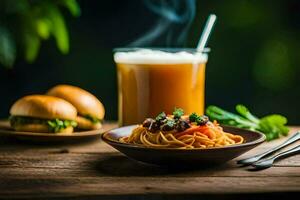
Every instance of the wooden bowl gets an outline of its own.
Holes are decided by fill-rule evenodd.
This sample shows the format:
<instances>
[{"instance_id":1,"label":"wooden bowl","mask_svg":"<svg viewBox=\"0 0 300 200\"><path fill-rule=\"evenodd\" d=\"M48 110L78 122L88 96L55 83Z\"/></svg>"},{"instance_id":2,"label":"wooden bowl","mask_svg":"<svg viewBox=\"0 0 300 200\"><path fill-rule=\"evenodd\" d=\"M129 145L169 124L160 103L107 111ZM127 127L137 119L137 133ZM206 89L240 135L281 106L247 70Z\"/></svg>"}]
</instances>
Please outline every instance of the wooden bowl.
<instances>
[{"instance_id":1,"label":"wooden bowl","mask_svg":"<svg viewBox=\"0 0 300 200\"><path fill-rule=\"evenodd\" d=\"M102 134L101 138L107 143L127 156L132 159L146 163L158 165L179 166L187 167L199 165L204 166L220 164L224 163L232 159L237 157L262 143L265 141L265 135L259 132L252 131L228 126L223 126L224 131L235 134L239 135L245 138L246 143L233 145L222 147L218 147L203 149L185 149L163 148L156 148L146 147L141 145L129 144L119 142L119 138L130 135L132 131L137 125L133 125L131 126L127 126L111 130L103 134Z\"/></svg>"}]
</instances>

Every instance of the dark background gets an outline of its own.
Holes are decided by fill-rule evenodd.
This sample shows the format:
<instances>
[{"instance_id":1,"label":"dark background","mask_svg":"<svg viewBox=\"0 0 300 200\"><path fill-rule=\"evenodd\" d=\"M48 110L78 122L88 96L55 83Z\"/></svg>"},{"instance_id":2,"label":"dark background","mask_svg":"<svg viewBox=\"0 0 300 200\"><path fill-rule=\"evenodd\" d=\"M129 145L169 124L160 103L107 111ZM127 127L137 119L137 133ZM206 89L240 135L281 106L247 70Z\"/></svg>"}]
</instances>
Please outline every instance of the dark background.
<instances>
[{"instance_id":1,"label":"dark background","mask_svg":"<svg viewBox=\"0 0 300 200\"><path fill-rule=\"evenodd\" d=\"M209 46L212 50L209 55L209 59L206 76L206 105L214 104L233 111L235 104L242 103L248 106L256 115L261 116L272 113L279 113L288 117L290 124L300 124L299 113L300 84L297 76L300 71L300 2L295 0L262 1L230 0L222 1L214 0L200 1L196 2L196 14L184 45L178 47L195 47L197 43L201 30L209 13L215 13L218 17L217 25L209 42ZM38 59L32 64L28 64L19 59L13 69L0 68L0 87L1 91L0 106L0 118L7 117L9 108L14 101L24 95L44 92L55 84L62 83L77 85L91 92L101 99L107 109L106 119L114 121L117 117L117 99L116 74L112 51L114 47L126 46L144 33L155 24L159 16L148 9L142 0L83 1L79 1L82 11L80 18L73 18L67 13L65 14L70 34L70 43L71 49L69 55L61 55L57 50L54 42L50 40L43 43ZM158 41L154 46L166 46L165 41Z\"/></svg>"}]
</instances>

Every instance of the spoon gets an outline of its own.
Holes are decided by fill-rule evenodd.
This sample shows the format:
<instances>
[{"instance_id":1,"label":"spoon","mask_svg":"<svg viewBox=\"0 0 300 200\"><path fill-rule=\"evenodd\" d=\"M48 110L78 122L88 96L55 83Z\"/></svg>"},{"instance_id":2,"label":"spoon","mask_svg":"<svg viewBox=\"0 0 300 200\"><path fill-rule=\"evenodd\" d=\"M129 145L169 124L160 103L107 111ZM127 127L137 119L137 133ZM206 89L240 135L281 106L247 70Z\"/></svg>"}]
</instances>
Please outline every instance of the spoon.
<instances>
[{"instance_id":1,"label":"spoon","mask_svg":"<svg viewBox=\"0 0 300 200\"><path fill-rule=\"evenodd\" d=\"M257 155L241 160L237 161L237 164L248 165L250 165L256 162L262 158L275 152L295 142L300 139L300 132L298 132L294 134L294 135L284 142L276 147L273 148L267 151Z\"/></svg>"},{"instance_id":2,"label":"spoon","mask_svg":"<svg viewBox=\"0 0 300 200\"><path fill-rule=\"evenodd\" d=\"M283 158L300 153L300 145L297 146L293 148L280 153L271 157L263 159L259 161L252 164L252 166L256 168L257 169L263 169L271 167L276 159Z\"/></svg>"}]
</instances>

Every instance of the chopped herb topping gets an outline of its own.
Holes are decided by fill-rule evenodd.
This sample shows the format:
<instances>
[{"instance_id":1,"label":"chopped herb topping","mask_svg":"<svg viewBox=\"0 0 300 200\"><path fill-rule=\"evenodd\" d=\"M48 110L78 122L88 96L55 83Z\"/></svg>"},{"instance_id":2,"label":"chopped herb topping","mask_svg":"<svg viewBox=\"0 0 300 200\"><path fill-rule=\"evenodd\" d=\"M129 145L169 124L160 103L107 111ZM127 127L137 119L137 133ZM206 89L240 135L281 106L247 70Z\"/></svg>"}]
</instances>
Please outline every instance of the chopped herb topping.
<instances>
[{"instance_id":1,"label":"chopped herb topping","mask_svg":"<svg viewBox=\"0 0 300 200\"><path fill-rule=\"evenodd\" d=\"M179 108L175 108L173 112L174 118L175 119L180 119L181 117L182 115L183 117L184 113L183 109Z\"/></svg>"},{"instance_id":2,"label":"chopped herb topping","mask_svg":"<svg viewBox=\"0 0 300 200\"><path fill-rule=\"evenodd\" d=\"M171 119L168 119L166 122L166 124L170 127L174 127L176 123L175 120Z\"/></svg>"},{"instance_id":3,"label":"chopped herb topping","mask_svg":"<svg viewBox=\"0 0 300 200\"><path fill-rule=\"evenodd\" d=\"M166 115L165 112L161 112L155 119L157 121L162 121L162 120L166 119Z\"/></svg>"},{"instance_id":4,"label":"chopped herb topping","mask_svg":"<svg viewBox=\"0 0 300 200\"><path fill-rule=\"evenodd\" d=\"M198 125L205 125L209 120L209 118L207 116L203 115L202 116L195 114L197 113L192 113L189 117L190 122L194 122Z\"/></svg>"}]
</instances>

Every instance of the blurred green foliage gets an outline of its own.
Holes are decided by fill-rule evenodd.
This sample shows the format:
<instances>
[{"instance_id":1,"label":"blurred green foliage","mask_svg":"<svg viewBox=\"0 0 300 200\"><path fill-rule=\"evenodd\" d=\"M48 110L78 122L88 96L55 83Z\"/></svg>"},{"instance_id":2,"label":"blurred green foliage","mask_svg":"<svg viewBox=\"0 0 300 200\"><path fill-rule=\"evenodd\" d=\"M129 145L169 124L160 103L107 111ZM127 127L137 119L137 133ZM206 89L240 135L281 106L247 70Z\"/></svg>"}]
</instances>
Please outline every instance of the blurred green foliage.
<instances>
[{"instance_id":1,"label":"blurred green foliage","mask_svg":"<svg viewBox=\"0 0 300 200\"><path fill-rule=\"evenodd\" d=\"M195 47L197 43L206 19L210 13L214 13L218 16L218 20L208 44L211 49L206 70L206 105L217 105L227 110L231 111L238 102L246 105L259 117L274 113L278 113L288 117L289 124L300 124L299 104L300 88L297 77L300 72L300 39L300 1L294 0L263 1L257 0L228 0L224 1L214 0L196 0L196 15L190 28L185 47ZM113 59L112 48L125 46L135 40L153 26L160 16L150 11L141 0L125 0L95 1L77 0L82 10L81 20L74 20L72 16L67 13L71 10L59 5L55 5L63 12L71 34L70 41L72 49L67 56L59 54L54 43L55 37L49 35L49 32L43 23L39 24L39 31L43 38L53 38L43 43L42 48L35 62L29 65L18 59L13 70L8 70L0 66L0 87L2 94L0 101L0 117L6 117L12 103L22 96L33 93L42 93L54 85L63 83L76 85L91 92L101 99L106 109L106 119L117 120L117 90L116 69ZM0 37L2 48L12 50L6 37ZM3 16L3 2L0 0L0 16ZM158 41L156 47L163 46L166 41ZM12 38L15 34L14 29L9 29ZM17 51L18 55L22 49L18 47ZM23 0L10 0L15 3ZM0 32L5 35L3 27ZM13 40L18 46L17 40ZM39 0L43 2L47 0Z\"/></svg>"},{"instance_id":2,"label":"blurred green foliage","mask_svg":"<svg viewBox=\"0 0 300 200\"><path fill-rule=\"evenodd\" d=\"M19 0L15 1L9 0L0 0L0 64L10 69L14 65L17 55L21 54L27 62L32 63L36 58L39 52L42 40L48 40L52 35L55 39L57 48L63 54L69 53L69 36L64 17L63 18L62 9L68 10L74 17L78 17L81 13L80 8L76 0Z\"/></svg>"}]
</instances>

